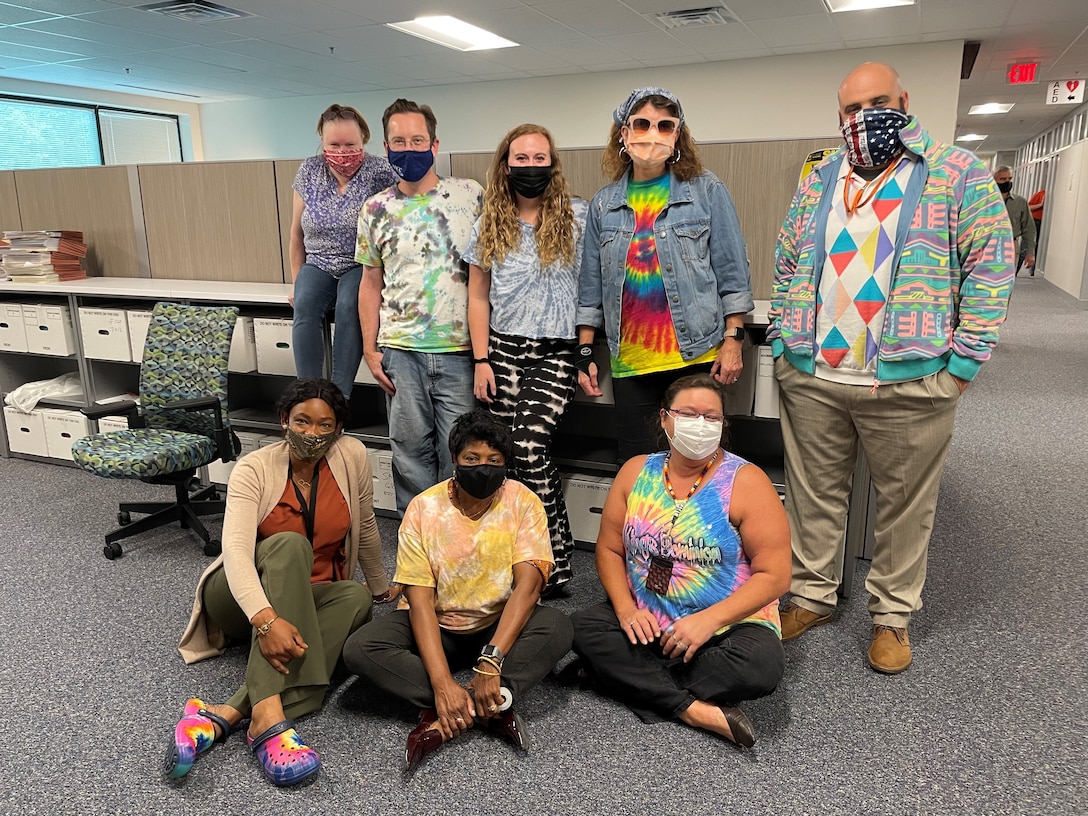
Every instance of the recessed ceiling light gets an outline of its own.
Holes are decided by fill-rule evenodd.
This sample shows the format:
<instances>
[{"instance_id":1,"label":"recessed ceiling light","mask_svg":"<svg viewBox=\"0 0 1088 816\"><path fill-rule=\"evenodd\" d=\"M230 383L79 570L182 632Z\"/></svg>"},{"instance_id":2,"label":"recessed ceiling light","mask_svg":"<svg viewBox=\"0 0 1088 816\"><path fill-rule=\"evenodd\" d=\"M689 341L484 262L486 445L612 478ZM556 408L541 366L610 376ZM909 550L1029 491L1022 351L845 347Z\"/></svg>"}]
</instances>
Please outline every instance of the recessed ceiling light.
<instances>
[{"instance_id":1,"label":"recessed ceiling light","mask_svg":"<svg viewBox=\"0 0 1088 816\"><path fill-rule=\"evenodd\" d=\"M1009 112L1014 107L1015 103L1008 104L992 102L979 105L975 105L970 108L968 114L973 115L1002 114Z\"/></svg>"},{"instance_id":2,"label":"recessed ceiling light","mask_svg":"<svg viewBox=\"0 0 1088 816\"><path fill-rule=\"evenodd\" d=\"M956 141L973 142L980 142L986 139L989 136L985 134L966 134L956 138Z\"/></svg>"},{"instance_id":3,"label":"recessed ceiling light","mask_svg":"<svg viewBox=\"0 0 1088 816\"><path fill-rule=\"evenodd\" d=\"M388 27L429 41L446 47L461 51L474 51L512 47L520 45L453 17L444 15L420 17L410 21L387 23Z\"/></svg>"},{"instance_id":4,"label":"recessed ceiling light","mask_svg":"<svg viewBox=\"0 0 1088 816\"><path fill-rule=\"evenodd\" d=\"M831 13L865 10L890 7L915 5L915 0L823 0Z\"/></svg>"}]
</instances>

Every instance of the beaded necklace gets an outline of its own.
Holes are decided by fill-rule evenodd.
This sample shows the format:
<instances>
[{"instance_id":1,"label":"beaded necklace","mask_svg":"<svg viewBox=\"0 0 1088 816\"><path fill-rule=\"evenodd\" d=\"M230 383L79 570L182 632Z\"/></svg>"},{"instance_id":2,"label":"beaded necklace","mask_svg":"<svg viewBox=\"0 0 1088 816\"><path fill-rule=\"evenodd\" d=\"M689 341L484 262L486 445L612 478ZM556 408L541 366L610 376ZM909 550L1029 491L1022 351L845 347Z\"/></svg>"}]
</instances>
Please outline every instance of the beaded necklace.
<instances>
[{"instance_id":1,"label":"beaded necklace","mask_svg":"<svg viewBox=\"0 0 1088 816\"><path fill-rule=\"evenodd\" d=\"M706 464L683 500L678 500L671 483L669 472L669 463L671 452L666 454L663 465L663 473L664 483L667 493L674 501L674 511L670 523L674 524L680 514L699 487L716 460L719 451L716 451Z\"/></svg>"}]
</instances>

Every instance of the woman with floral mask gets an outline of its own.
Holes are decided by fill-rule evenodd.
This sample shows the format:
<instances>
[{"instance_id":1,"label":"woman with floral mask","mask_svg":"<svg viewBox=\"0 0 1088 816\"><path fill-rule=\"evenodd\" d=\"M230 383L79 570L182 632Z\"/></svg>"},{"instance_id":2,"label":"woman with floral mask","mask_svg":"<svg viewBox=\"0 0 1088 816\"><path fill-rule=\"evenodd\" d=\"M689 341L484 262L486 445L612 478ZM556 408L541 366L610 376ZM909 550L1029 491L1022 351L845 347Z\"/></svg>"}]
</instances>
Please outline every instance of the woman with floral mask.
<instances>
[{"instance_id":1,"label":"woman with floral mask","mask_svg":"<svg viewBox=\"0 0 1088 816\"><path fill-rule=\"evenodd\" d=\"M603 158L603 172L613 180L593 197L587 221L577 310L579 382L587 395L601 396L591 345L597 329L603 328L608 340L616 408L620 461L653 450L654 420L661 392L680 372L709 371L720 384L734 384L742 372L743 318L754 307L745 246L733 203L722 181L704 169L678 99L663 88L638 88L613 112L613 123Z\"/></svg>"},{"instance_id":2,"label":"woman with floral mask","mask_svg":"<svg viewBox=\"0 0 1088 816\"><path fill-rule=\"evenodd\" d=\"M369 126L356 109L334 104L321 114L317 127L323 153L304 159L295 176L289 254L294 289L291 301L294 308L292 339L297 377L303 378L324 377L324 343L322 324L329 308L335 304L335 330L332 354L332 380L349 400L362 357L362 340L357 300L363 267L354 260L358 216L364 200L395 183L396 176L386 158L365 153L364 148L370 137Z\"/></svg>"},{"instance_id":3,"label":"woman with floral mask","mask_svg":"<svg viewBox=\"0 0 1088 816\"><path fill-rule=\"evenodd\" d=\"M225 704L212 705L190 698L168 744L165 772L175 779L187 774L196 758L227 736L244 719L250 719L245 738L270 783L281 786L299 784L318 772L321 760L294 729L294 719L319 709L346 637L370 619L373 601L388 602L400 592L387 581L372 503L372 476L365 446L341 432L349 410L341 391L328 380L306 379L293 382L276 405L286 439L250 453L237 462L230 477L223 526L223 554L201 576L190 621L179 648L187 664L222 653L228 640L250 645L245 682ZM353 579L356 563L363 569L366 587Z\"/></svg>"},{"instance_id":4,"label":"woman with floral mask","mask_svg":"<svg viewBox=\"0 0 1088 816\"><path fill-rule=\"evenodd\" d=\"M510 473L536 493L545 506L555 564L546 592L562 586L572 578L570 559L574 546L560 478L550 456L551 438L575 390L575 313L583 234L587 209L586 201L570 196L551 134L540 125L524 124L513 128L500 142L490 167L481 218L477 220L464 258L470 263L468 315L475 375L474 395L511 428L515 445Z\"/></svg>"},{"instance_id":5,"label":"woman with floral mask","mask_svg":"<svg viewBox=\"0 0 1088 816\"><path fill-rule=\"evenodd\" d=\"M399 532L395 580L404 586L403 608L371 622L350 637L344 648L345 664L363 679L421 709L419 724L408 736L404 756L406 770L411 774L428 755L477 724L522 750L528 750L528 734L516 710L526 693L544 678L571 647L571 624L565 613L538 604L539 594L554 566L543 505L527 487L505 476L514 445L508 427L483 409L476 409L457 418L448 439L455 466L454 476L417 495L407 507ZM452 673L472 668L472 679L466 688L459 684Z\"/></svg>"},{"instance_id":6,"label":"woman with floral mask","mask_svg":"<svg viewBox=\"0 0 1088 816\"><path fill-rule=\"evenodd\" d=\"M749 747L755 742L755 729L736 703L773 693L785 669L777 601L790 585L790 531L779 496L763 471L720 447L724 424L722 395L718 383L708 373L681 377L667 389L659 410L659 427L669 445L666 452L632 458L620 469L605 503L596 550L596 565L609 601L574 614L574 648L582 660L569 671L625 703L646 722L677 720Z\"/></svg>"}]
</instances>

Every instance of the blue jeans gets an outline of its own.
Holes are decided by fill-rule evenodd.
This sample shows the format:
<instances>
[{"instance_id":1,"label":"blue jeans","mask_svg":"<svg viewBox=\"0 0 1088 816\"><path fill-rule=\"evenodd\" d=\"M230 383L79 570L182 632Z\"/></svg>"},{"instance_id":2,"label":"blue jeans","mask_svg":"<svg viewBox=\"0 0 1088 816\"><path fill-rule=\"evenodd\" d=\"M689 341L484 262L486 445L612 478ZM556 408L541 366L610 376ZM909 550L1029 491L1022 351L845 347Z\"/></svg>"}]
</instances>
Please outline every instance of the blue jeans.
<instances>
[{"instance_id":1,"label":"blue jeans","mask_svg":"<svg viewBox=\"0 0 1088 816\"><path fill-rule=\"evenodd\" d=\"M426 353L385 347L382 360L383 369L395 386L396 393L386 399L394 485L398 512L402 515L408 504L415 496L453 474L453 463L448 444L450 430L455 419L477 406L473 391L473 367L469 353Z\"/></svg>"},{"instance_id":2,"label":"blue jeans","mask_svg":"<svg viewBox=\"0 0 1088 816\"><path fill-rule=\"evenodd\" d=\"M294 309L292 335L296 371L299 378L324 378L324 340L322 324L328 309L335 303L335 318L336 330L332 356L333 360L331 380L340 388L346 398L350 398L362 356L362 340L358 307L358 294L362 273L362 265L351 266L339 279L312 264L302 264L294 284Z\"/></svg>"}]
</instances>

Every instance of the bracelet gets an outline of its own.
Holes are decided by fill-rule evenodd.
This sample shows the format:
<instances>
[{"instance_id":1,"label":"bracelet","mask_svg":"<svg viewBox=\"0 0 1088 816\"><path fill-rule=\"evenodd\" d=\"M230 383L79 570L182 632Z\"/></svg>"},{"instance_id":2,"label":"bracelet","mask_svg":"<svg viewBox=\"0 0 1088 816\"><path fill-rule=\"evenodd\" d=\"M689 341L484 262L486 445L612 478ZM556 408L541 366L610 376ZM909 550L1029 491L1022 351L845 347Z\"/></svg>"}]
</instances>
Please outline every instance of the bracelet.
<instances>
[{"instance_id":1,"label":"bracelet","mask_svg":"<svg viewBox=\"0 0 1088 816\"><path fill-rule=\"evenodd\" d=\"M490 364L491 360L487 356L480 358L472 358L472 362L474 365L485 364Z\"/></svg>"},{"instance_id":2,"label":"bracelet","mask_svg":"<svg viewBox=\"0 0 1088 816\"><path fill-rule=\"evenodd\" d=\"M481 662L485 662L489 664L499 672L502 670L502 663L491 657L482 655L477 658L477 664Z\"/></svg>"},{"instance_id":3,"label":"bracelet","mask_svg":"<svg viewBox=\"0 0 1088 816\"><path fill-rule=\"evenodd\" d=\"M263 637L269 633L272 623L279 619L275 615L265 623L256 627L256 633L258 637Z\"/></svg>"},{"instance_id":4,"label":"bracelet","mask_svg":"<svg viewBox=\"0 0 1088 816\"><path fill-rule=\"evenodd\" d=\"M499 672L487 672L483 671L477 667L473 667L473 671L478 674L485 676L499 677L502 674Z\"/></svg>"}]
</instances>

